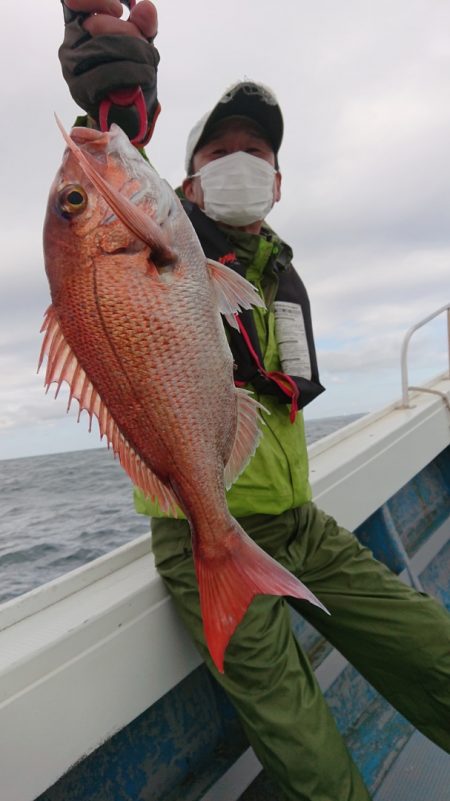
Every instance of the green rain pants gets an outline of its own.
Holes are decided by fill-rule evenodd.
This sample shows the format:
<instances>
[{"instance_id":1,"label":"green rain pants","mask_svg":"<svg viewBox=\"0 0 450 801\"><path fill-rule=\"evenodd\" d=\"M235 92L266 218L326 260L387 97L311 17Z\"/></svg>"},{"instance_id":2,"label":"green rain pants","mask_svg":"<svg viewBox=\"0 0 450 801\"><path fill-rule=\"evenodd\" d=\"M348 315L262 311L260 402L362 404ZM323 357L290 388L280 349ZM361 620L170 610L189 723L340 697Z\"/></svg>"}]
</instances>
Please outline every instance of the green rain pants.
<instances>
[{"instance_id":1,"label":"green rain pants","mask_svg":"<svg viewBox=\"0 0 450 801\"><path fill-rule=\"evenodd\" d=\"M276 517L259 515L239 519L240 524L261 547L302 580L330 611L330 616L306 602L290 599L290 603L366 677L368 681L423 733L450 753L450 616L437 601L406 586L357 541L354 535L337 525L334 520L310 503ZM204 640L188 525L184 520L152 519L152 539L156 565L207 666L231 699L257 757L288 799L295 801L367 801L370 797L338 731L307 659L292 632L286 600L270 596L256 596L230 641L225 656L225 673L220 675L210 660Z\"/></svg>"}]
</instances>

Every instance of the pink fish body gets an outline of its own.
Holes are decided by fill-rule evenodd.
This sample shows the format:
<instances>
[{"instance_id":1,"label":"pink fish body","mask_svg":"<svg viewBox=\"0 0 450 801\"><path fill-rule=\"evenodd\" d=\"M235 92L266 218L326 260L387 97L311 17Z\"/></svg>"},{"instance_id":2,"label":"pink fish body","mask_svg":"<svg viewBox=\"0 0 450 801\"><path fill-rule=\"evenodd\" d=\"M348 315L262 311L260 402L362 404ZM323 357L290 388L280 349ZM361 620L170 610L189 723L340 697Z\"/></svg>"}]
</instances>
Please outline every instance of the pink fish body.
<instances>
[{"instance_id":1,"label":"pink fish body","mask_svg":"<svg viewBox=\"0 0 450 801\"><path fill-rule=\"evenodd\" d=\"M190 524L205 636L214 664L222 672L226 645L255 594L293 595L324 607L306 587L254 544L228 512L224 493L248 463L260 440L259 406L249 393L234 386L232 360L220 314L224 314L233 325L237 310L263 304L253 287L226 266L208 261L175 193L135 149L117 126L108 133L74 128L50 193L44 229L44 253L52 300L44 322L45 335L40 361L47 355L46 384L67 382L81 409L98 419L99 427L135 484L173 515L181 507Z\"/></svg>"}]
</instances>

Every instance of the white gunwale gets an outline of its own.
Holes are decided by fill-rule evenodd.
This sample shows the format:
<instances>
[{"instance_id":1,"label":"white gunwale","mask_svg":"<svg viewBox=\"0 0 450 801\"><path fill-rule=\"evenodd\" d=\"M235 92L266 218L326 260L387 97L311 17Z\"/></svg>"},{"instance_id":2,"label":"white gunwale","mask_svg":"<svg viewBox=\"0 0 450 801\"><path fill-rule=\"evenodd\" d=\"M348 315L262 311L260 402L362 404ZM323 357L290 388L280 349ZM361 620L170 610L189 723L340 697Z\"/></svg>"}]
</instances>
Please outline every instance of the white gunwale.
<instances>
[{"instance_id":1,"label":"white gunwale","mask_svg":"<svg viewBox=\"0 0 450 801\"><path fill-rule=\"evenodd\" d=\"M172 604L154 566L150 536L143 536L103 557L0 607L0 773L8 801L31 801L51 785L76 762L130 722L200 664L200 659L172 608ZM417 391L410 396L411 408L401 408L396 404L361 419L309 447L314 501L346 526L354 529L450 444L450 413L442 397ZM442 375L428 385L450 399L450 379ZM428 553L436 550L429 544Z\"/></svg>"}]
</instances>

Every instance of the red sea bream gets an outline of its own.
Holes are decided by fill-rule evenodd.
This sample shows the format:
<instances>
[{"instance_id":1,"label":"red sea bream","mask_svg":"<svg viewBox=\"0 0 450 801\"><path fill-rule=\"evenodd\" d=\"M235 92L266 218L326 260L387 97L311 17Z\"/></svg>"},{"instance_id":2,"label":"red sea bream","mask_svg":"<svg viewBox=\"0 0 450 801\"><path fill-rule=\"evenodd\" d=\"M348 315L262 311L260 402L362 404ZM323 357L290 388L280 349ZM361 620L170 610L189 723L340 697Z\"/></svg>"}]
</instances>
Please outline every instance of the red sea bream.
<instances>
[{"instance_id":1,"label":"red sea bream","mask_svg":"<svg viewBox=\"0 0 450 801\"><path fill-rule=\"evenodd\" d=\"M106 133L76 127L66 139L68 147L50 192L44 230L45 263L53 302L46 314L41 360L47 355L46 384L68 382L72 398L93 417L133 482L170 514L181 508L190 523L205 637L212 658L219 671L223 671L226 645L255 594L291 595L322 606L307 588L254 544L228 512L225 491L244 468L257 446L260 434L258 404L246 390L234 387L233 363L220 314L236 325L234 313L263 303L252 286L229 268L206 259L195 233L175 193L135 149L117 126Z\"/></svg>"}]
</instances>

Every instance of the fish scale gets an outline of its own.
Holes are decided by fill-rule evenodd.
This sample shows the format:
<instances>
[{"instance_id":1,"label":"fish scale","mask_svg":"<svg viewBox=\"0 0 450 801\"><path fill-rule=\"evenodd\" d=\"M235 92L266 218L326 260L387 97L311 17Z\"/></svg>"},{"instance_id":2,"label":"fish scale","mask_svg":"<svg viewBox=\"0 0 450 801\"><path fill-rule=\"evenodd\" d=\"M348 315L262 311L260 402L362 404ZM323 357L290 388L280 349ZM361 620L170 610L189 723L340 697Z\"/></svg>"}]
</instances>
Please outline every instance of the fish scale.
<instances>
[{"instance_id":1,"label":"fish scale","mask_svg":"<svg viewBox=\"0 0 450 801\"><path fill-rule=\"evenodd\" d=\"M220 315L237 328L235 316L240 310L265 305L252 285L224 265L206 259L194 231L176 195L139 154L116 125L107 134L87 129L73 129L70 137L63 131L68 147L50 193L44 229L44 253L52 300L43 326L46 331L40 362L47 355L46 385L69 383L71 396L99 422L100 429L133 481L172 515L179 506L189 520L206 643L216 668L223 672L226 646L256 593L291 595L326 609L304 585L251 541L227 509L225 489L243 470L258 446L260 405L246 390L234 387L233 362Z\"/></svg>"}]
</instances>

